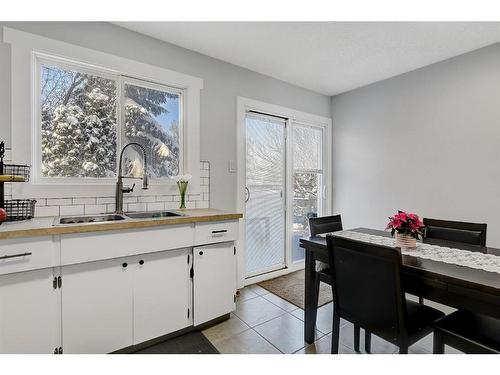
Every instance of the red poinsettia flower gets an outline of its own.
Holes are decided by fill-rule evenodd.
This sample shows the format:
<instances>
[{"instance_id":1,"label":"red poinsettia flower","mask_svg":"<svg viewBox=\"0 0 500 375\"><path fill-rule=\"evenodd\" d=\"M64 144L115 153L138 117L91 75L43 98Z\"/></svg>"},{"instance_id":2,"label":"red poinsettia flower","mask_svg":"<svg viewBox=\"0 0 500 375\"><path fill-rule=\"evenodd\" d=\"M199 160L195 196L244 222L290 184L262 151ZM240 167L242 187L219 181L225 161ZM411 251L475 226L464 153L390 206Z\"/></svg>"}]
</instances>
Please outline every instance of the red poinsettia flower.
<instances>
[{"instance_id":1,"label":"red poinsettia flower","mask_svg":"<svg viewBox=\"0 0 500 375\"><path fill-rule=\"evenodd\" d=\"M422 230L424 226L423 222L420 220L419 216L413 213L407 213L403 211L398 211L398 213L388 219L390 220L387 225L386 230L391 230L392 236L396 232L410 235L418 239L422 234Z\"/></svg>"}]
</instances>

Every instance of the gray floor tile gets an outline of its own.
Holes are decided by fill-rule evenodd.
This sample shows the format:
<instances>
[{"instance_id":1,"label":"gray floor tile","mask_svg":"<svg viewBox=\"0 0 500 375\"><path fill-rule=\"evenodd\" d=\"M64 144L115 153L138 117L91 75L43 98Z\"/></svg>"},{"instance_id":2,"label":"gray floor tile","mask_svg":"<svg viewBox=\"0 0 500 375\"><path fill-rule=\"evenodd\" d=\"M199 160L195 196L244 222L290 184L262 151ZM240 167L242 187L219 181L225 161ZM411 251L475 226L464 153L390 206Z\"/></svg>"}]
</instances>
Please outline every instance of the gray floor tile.
<instances>
[{"instance_id":1,"label":"gray floor tile","mask_svg":"<svg viewBox=\"0 0 500 375\"><path fill-rule=\"evenodd\" d=\"M251 327L261 324L286 313L286 311L278 307L272 303L260 296L238 303L236 308L235 315L241 319L244 322Z\"/></svg>"},{"instance_id":2,"label":"gray floor tile","mask_svg":"<svg viewBox=\"0 0 500 375\"><path fill-rule=\"evenodd\" d=\"M263 295L262 297L281 308L288 312L298 309L298 307L285 300L274 294L270 293Z\"/></svg>"},{"instance_id":3,"label":"gray floor tile","mask_svg":"<svg viewBox=\"0 0 500 375\"><path fill-rule=\"evenodd\" d=\"M258 295L248 287L246 287L244 288L239 290L239 295L237 298L237 302L241 302L244 301L257 297Z\"/></svg>"},{"instance_id":4,"label":"gray floor tile","mask_svg":"<svg viewBox=\"0 0 500 375\"><path fill-rule=\"evenodd\" d=\"M263 288L256 284L253 284L248 286L245 288L249 288L250 290L258 295L263 295L271 293L267 290Z\"/></svg>"},{"instance_id":5,"label":"gray floor tile","mask_svg":"<svg viewBox=\"0 0 500 375\"><path fill-rule=\"evenodd\" d=\"M223 340L240 333L250 328L249 326L242 321L235 315L232 313L230 319L208 328L202 331L202 332L211 342Z\"/></svg>"},{"instance_id":6,"label":"gray floor tile","mask_svg":"<svg viewBox=\"0 0 500 375\"><path fill-rule=\"evenodd\" d=\"M281 352L273 346L252 329L250 329L223 340L214 341L213 344L222 354L278 354Z\"/></svg>"},{"instance_id":7,"label":"gray floor tile","mask_svg":"<svg viewBox=\"0 0 500 375\"><path fill-rule=\"evenodd\" d=\"M318 309L316 327L318 330L324 334L330 334L332 329L333 313L333 305L330 303L323 306ZM290 312L291 314L304 321L304 310L300 309L297 309ZM341 326L347 324L348 322L341 318Z\"/></svg>"},{"instance_id":8,"label":"gray floor tile","mask_svg":"<svg viewBox=\"0 0 500 375\"><path fill-rule=\"evenodd\" d=\"M304 341L304 322L290 314L285 314L255 327L253 329L282 352L285 353L293 353L307 345ZM317 331L317 338L322 337L321 333Z\"/></svg>"},{"instance_id":9,"label":"gray floor tile","mask_svg":"<svg viewBox=\"0 0 500 375\"><path fill-rule=\"evenodd\" d=\"M376 354L391 354L397 351L398 349L396 346L372 334L371 345L371 353ZM354 327L352 323L348 323L341 327L340 332L340 343L344 345L353 350L354 350ZM360 341L360 351L365 352L364 348L365 334L364 330L361 328Z\"/></svg>"},{"instance_id":10,"label":"gray floor tile","mask_svg":"<svg viewBox=\"0 0 500 375\"><path fill-rule=\"evenodd\" d=\"M318 340L302 349L296 352L295 354L331 354L331 342L332 338L330 334L329 335L325 335ZM341 344L339 346L339 354L355 354L357 353Z\"/></svg>"}]
</instances>

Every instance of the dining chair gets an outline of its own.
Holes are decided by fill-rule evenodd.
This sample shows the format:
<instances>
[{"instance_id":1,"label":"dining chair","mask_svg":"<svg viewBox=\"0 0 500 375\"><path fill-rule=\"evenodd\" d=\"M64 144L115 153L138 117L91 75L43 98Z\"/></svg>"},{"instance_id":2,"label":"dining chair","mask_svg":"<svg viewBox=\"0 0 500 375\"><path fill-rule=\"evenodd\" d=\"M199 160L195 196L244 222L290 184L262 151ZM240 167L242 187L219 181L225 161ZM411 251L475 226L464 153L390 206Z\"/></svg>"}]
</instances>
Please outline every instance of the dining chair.
<instances>
[{"instance_id":1,"label":"dining chair","mask_svg":"<svg viewBox=\"0 0 500 375\"><path fill-rule=\"evenodd\" d=\"M343 230L341 215L337 215L321 217L313 217L309 218L309 227L311 236L316 236L320 234L324 234ZM320 288L320 282L322 282L332 286L331 273L329 269L329 265L319 261L320 264L316 267L315 284L315 294L314 292L315 299L313 303L317 306ZM360 341L360 327L355 324L354 331L354 347L356 351L359 351Z\"/></svg>"},{"instance_id":2,"label":"dining chair","mask_svg":"<svg viewBox=\"0 0 500 375\"><path fill-rule=\"evenodd\" d=\"M331 350L332 354L338 353L339 345L339 334L340 318L344 319L363 328L368 332L374 334L399 347L399 353L408 353L408 347L433 331L432 323L443 316L443 312L430 307L406 300L401 283L401 254L398 249L361 242L327 235L328 254L336 306L334 310L333 319L332 345ZM365 339L365 350L367 354L371 352L371 336L367 335Z\"/></svg>"},{"instance_id":3,"label":"dining chair","mask_svg":"<svg viewBox=\"0 0 500 375\"><path fill-rule=\"evenodd\" d=\"M309 218L309 227L311 236L317 236L318 234L322 234L339 231L343 229L341 216L339 213L338 215L330 216Z\"/></svg>"},{"instance_id":4,"label":"dining chair","mask_svg":"<svg viewBox=\"0 0 500 375\"><path fill-rule=\"evenodd\" d=\"M476 245L482 246L486 246L486 240L487 224L453 221L436 219L424 218L423 221L425 228L425 238L433 238Z\"/></svg>"},{"instance_id":5,"label":"dining chair","mask_svg":"<svg viewBox=\"0 0 500 375\"><path fill-rule=\"evenodd\" d=\"M459 310L440 319L434 323L433 354L444 354L444 345L448 345L465 353L470 354L500 354L500 320L495 318L462 310Z\"/></svg>"}]
</instances>

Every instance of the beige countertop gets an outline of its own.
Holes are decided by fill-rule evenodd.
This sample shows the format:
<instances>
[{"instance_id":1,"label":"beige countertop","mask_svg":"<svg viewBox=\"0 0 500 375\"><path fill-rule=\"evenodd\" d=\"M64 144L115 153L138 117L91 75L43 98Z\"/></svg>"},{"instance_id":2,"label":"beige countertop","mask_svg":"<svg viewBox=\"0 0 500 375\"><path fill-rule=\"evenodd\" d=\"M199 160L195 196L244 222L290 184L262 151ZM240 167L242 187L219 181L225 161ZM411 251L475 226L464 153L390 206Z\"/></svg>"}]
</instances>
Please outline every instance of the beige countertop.
<instances>
[{"instance_id":1,"label":"beige countertop","mask_svg":"<svg viewBox=\"0 0 500 375\"><path fill-rule=\"evenodd\" d=\"M4 222L0 227L0 240L16 238L55 235L77 233L83 233L125 229L144 228L166 225L177 225L204 222L235 220L242 218L243 214L215 209L187 209L185 210L172 210L182 212L186 215L173 217L159 218L134 219L128 218L124 220L99 223L81 224L53 225L56 217L47 217L35 218L30 220L15 222Z\"/></svg>"}]
</instances>

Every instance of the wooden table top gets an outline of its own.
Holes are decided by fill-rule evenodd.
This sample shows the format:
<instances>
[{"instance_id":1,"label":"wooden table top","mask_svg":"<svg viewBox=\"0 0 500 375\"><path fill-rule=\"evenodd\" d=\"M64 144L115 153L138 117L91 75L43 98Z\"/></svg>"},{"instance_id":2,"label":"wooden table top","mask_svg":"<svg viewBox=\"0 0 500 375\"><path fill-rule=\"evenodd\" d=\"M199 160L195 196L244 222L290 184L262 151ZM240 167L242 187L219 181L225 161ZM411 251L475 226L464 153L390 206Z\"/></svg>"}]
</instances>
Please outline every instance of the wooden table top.
<instances>
[{"instance_id":1,"label":"wooden table top","mask_svg":"<svg viewBox=\"0 0 500 375\"><path fill-rule=\"evenodd\" d=\"M405 273L412 274L416 276L423 276L439 282L450 283L458 287L462 286L467 289L472 288L477 291L496 296L500 296L500 274L492 272L421 258L408 255L403 255L402 260ZM500 249L466 244L434 239L424 239L424 242L435 245L451 247L474 252L481 252L487 254L492 254L500 256ZM327 261L327 251L326 237L319 237L300 238L301 247L306 247L324 254L318 254L319 260ZM370 234L390 237L390 233L385 231L362 228L357 228L352 231Z\"/></svg>"}]
</instances>

